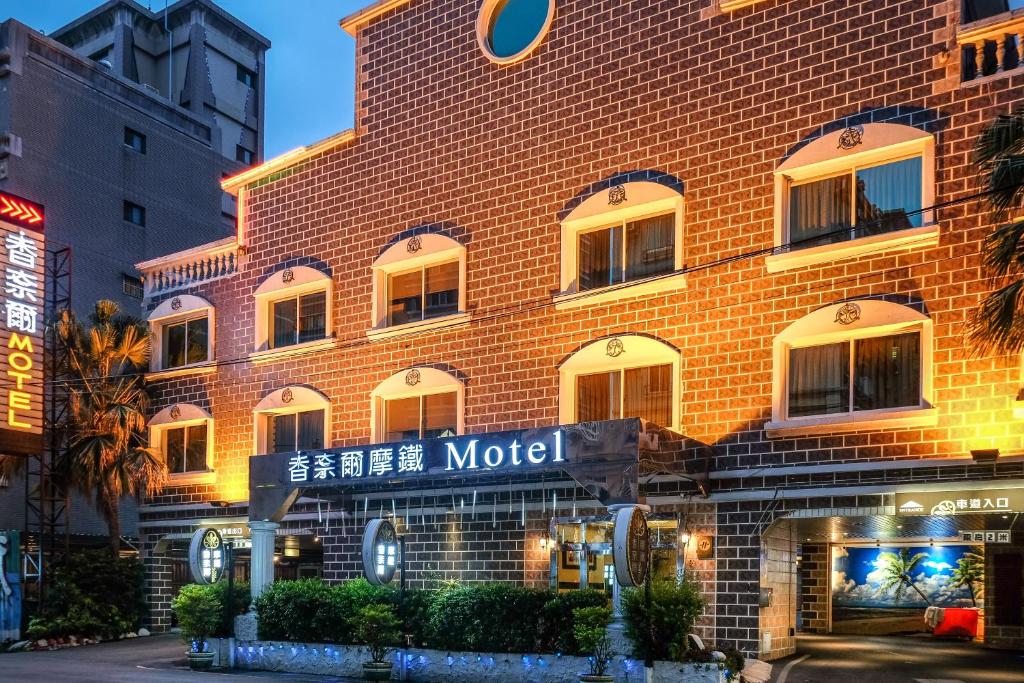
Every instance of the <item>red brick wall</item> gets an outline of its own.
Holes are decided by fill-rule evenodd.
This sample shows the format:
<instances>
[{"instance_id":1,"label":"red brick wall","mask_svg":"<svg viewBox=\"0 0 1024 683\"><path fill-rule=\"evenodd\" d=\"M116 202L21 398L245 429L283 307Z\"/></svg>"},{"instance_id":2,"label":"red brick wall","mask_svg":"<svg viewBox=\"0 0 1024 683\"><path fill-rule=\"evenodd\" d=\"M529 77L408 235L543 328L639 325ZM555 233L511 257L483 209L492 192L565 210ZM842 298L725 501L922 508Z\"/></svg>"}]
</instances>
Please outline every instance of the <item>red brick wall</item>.
<instances>
[{"instance_id":1,"label":"red brick wall","mask_svg":"<svg viewBox=\"0 0 1024 683\"><path fill-rule=\"evenodd\" d=\"M549 303L559 284L559 212L588 186L623 172L651 170L675 176L685 183L685 263L691 266L773 246L773 169L803 141L850 124L887 121L920 127L937 135L937 201L951 201L980 189L969 152L983 124L1021 101L1022 75L959 88L959 54L951 42L959 4L952 0L848 1L770 0L726 16L709 7L714 0L679 2L561 0L551 33L534 54L516 66L498 68L481 56L474 37L477 0L413 0L362 28L357 47L359 68L358 139L249 188L247 264L239 275L203 291L217 306L217 360L242 359L253 349L256 286L275 269L302 263L328 271L334 280L334 331L343 348L257 367L242 361L208 375L162 383L160 404L188 399L209 407L215 417L217 496L243 495L253 440L252 408L267 393L293 381L316 386L334 405L329 441L337 446L364 442L370 437L370 390L383 379L411 365L444 363L466 376L466 428L470 433L556 424L559 361L587 342L610 333L652 334L682 349L681 422L686 435L716 446L716 469L793 463L963 455L974 438L985 436L1007 450L1020 449L1022 429L1010 412L1019 384L1018 359L972 357L962 340L964 320L988 285L979 267L979 242L992 226L985 205L976 201L940 210L940 245L768 275L762 256L694 272L685 291L558 312ZM935 395L940 414L938 427L770 440L761 429L771 410L771 341L784 327L821 306L848 298L884 294L918 296L935 324ZM477 320L466 326L370 343L371 262L387 243L415 226L434 226L468 246L468 303Z\"/></svg>"}]
</instances>

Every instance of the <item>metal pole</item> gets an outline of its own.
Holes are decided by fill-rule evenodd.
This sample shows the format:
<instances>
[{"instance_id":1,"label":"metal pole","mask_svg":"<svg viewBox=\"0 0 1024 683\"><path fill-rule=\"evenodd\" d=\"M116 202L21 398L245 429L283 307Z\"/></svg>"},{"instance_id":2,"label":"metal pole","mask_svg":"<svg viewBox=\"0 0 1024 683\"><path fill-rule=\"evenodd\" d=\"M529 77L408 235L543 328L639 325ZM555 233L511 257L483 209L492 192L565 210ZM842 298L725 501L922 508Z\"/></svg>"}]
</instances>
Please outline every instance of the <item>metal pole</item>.
<instances>
[{"instance_id":1,"label":"metal pole","mask_svg":"<svg viewBox=\"0 0 1024 683\"><path fill-rule=\"evenodd\" d=\"M233 542L227 542L225 546L227 566L227 576L228 580L226 602L225 606L228 625L228 666L234 669L234 620L235 612L234 589L234 575L235 571L234 562L234 546Z\"/></svg>"}]
</instances>

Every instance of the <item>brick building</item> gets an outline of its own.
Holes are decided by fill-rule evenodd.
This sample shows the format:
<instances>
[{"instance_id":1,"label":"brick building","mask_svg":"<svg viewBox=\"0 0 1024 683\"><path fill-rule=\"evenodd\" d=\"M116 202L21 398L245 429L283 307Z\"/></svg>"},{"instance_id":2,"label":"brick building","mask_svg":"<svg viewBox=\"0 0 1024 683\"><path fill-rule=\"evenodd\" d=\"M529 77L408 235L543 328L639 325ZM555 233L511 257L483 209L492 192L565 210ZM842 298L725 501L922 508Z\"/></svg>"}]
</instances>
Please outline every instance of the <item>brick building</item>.
<instances>
[{"instance_id":1,"label":"brick building","mask_svg":"<svg viewBox=\"0 0 1024 683\"><path fill-rule=\"evenodd\" d=\"M139 261L230 236L235 232L235 199L217 186L220 180L262 160L263 64L269 42L212 3L202 0L181 0L157 15L131 0L110 0L47 37L12 18L0 22L0 191L23 196L46 206L48 247L60 256L51 257L51 271L67 275L58 282L51 272L50 292L71 293L71 306L85 316L99 299L116 300L126 312L137 312L143 289L134 265ZM24 481L0 481L0 527L38 531L39 522L26 510ZM76 496L72 500L71 531L89 543L100 542L107 529L91 506ZM137 516L133 499L122 504L122 527L126 536L135 537ZM236 154L236 143L252 150L248 155ZM169 45L176 63L167 66Z\"/></svg>"},{"instance_id":2,"label":"brick building","mask_svg":"<svg viewBox=\"0 0 1024 683\"><path fill-rule=\"evenodd\" d=\"M143 543L155 627L168 625L170 593L185 577L183 545L197 526L214 524L250 541L255 590L272 578L321 573L332 581L361 575L359 538L366 519L392 517L406 540L407 577L415 586L439 577L617 589L610 550L609 491L637 491L651 508L656 575L684 572L701 582L708 606L700 627L712 640L772 659L794 652L796 631L832 629L831 558L847 547L951 546L980 533L986 560L984 638L996 646L1021 646L1024 534L1013 527L1024 483L1023 426L1014 413L1022 376L1019 358L977 356L963 341L963 322L989 286L980 264L979 246L994 225L969 154L984 124L1021 103L1021 16L955 0L908 1L706 0L683 3L554 1L385 0L341 21L357 43L356 127L224 181L241 206L237 239L145 263L146 309L170 363L158 359L151 376L160 397L150 433L174 470L171 488L142 508ZM603 478L510 456L509 445L549 437L560 424L568 461L615 461ZM425 464L401 460L416 445L449 458ZM478 439L484 464L471 473L470 440ZM192 321L214 332L188 344Z\"/></svg>"}]
</instances>

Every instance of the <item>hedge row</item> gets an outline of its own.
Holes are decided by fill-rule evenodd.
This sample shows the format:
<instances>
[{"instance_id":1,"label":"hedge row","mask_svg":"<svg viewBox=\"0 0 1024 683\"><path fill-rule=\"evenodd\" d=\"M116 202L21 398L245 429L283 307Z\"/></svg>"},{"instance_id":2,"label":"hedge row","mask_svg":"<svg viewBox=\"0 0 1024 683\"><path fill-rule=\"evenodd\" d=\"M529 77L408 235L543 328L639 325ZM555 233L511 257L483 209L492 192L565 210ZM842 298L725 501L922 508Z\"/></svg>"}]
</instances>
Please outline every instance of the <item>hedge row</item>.
<instances>
[{"instance_id":1,"label":"hedge row","mask_svg":"<svg viewBox=\"0 0 1024 683\"><path fill-rule=\"evenodd\" d=\"M388 604L395 607L403 625L402 632L410 636L414 645L446 650L493 652L540 652L580 654L573 632L573 610L580 607L607 606L607 598L601 592L589 590L560 593L505 584L459 585L433 591L408 590L403 594L391 588L375 587L361 579L330 586L319 579L274 582L256 601L260 639L355 644L356 616L363 607L374 604Z\"/></svg>"}]
</instances>

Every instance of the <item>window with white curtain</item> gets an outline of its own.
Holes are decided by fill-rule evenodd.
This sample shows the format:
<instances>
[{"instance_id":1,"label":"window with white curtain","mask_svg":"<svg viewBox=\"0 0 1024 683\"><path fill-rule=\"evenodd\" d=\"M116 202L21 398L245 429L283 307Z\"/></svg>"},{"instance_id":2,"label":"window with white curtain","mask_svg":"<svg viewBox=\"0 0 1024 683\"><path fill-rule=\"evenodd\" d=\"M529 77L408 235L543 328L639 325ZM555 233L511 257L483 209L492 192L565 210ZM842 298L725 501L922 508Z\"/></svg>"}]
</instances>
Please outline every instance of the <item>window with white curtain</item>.
<instances>
[{"instance_id":1,"label":"window with white curtain","mask_svg":"<svg viewBox=\"0 0 1024 683\"><path fill-rule=\"evenodd\" d=\"M598 421L637 417L663 426L672 424L672 407L673 393L671 364L614 370L607 372L580 375L576 377L576 422Z\"/></svg>"},{"instance_id":2,"label":"window with white curtain","mask_svg":"<svg viewBox=\"0 0 1024 683\"><path fill-rule=\"evenodd\" d=\"M892 335L853 339L835 343L793 348L789 349L788 374L787 417L792 418L841 414L877 410L919 407L922 403L921 333L915 331Z\"/></svg>"},{"instance_id":3,"label":"window with white curtain","mask_svg":"<svg viewBox=\"0 0 1024 683\"><path fill-rule=\"evenodd\" d=\"M676 214L672 212L623 222L580 233L578 237L578 279L580 292L673 272L675 268L675 252Z\"/></svg>"},{"instance_id":4,"label":"window with white curtain","mask_svg":"<svg viewBox=\"0 0 1024 683\"><path fill-rule=\"evenodd\" d=\"M920 155L910 158L862 167L854 167L839 174L792 184L789 189L788 220L788 239L794 249L818 246L922 226L922 184L923 160Z\"/></svg>"}]
</instances>

